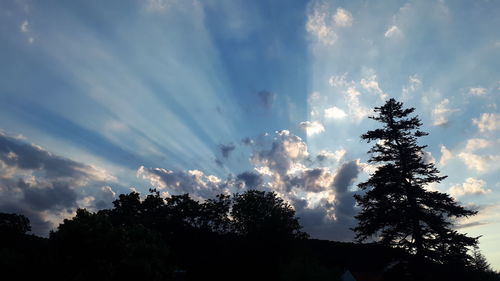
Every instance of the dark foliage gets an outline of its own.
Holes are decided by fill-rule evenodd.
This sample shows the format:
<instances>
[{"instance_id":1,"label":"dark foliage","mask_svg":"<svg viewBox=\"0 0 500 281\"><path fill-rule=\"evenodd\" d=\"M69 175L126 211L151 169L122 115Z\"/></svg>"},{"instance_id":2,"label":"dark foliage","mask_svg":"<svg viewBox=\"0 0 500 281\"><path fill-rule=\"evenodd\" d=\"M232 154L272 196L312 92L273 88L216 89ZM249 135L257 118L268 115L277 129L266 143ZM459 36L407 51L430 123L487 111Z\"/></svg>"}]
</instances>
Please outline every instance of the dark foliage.
<instances>
[{"instance_id":1,"label":"dark foliage","mask_svg":"<svg viewBox=\"0 0 500 281\"><path fill-rule=\"evenodd\" d=\"M454 264L462 267L471 264L471 257L468 253L469 248L477 244L477 238L472 238L453 230L452 219L476 215L475 211L465 209L447 194L425 189L427 185L440 182L447 177L440 175L433 163L426 163L423 159L425 146L417 145L417 139L428 134L419 130L422 124L417 116L409 116L414 112L414 108L404 109L402 103L390 99L383 106L374 108L377 115L369 118L382 123L382 128L369 131L361 137L366 141L377 141L369 152L372 156L369 162L379 165L378 170L365 182L358 185L366 193L354 196L361 208L361 212L356 216L358 220L358 226L354 228L359 242L375 237L383 244L402 248L420 258L425 258L439 263Z\"/></svg>"},{"instance_id":2,"label":"dark foliage","mask_svg":"<svg viewBox=\"0 0 500 281\"><path fill-rule=\"evenodd\" d=\"M380 277L386 280L500 280L495 272L479 270L480 259L476 269L452 268L430 262L425 264L426 272L416 265L405 251L378 244L365 244L345 243L307 239L291 206L271 192L251 191L231 196L223 195L201 202L194 200L187 194L162 198L157 190L150 190L150 194L142 198L135 192L120 195L113 203L113 208L96 212L80 209L72 219L64 220L48 239L25 234L29 229L28 221L17 215L0 216L10 218L3 221L2 236L0 243L0 269L2 280L208 280L340 280L340 276L348 269L353 273ZM8 236L3 233L15 233Z\"/></svg>"}]
</instances>

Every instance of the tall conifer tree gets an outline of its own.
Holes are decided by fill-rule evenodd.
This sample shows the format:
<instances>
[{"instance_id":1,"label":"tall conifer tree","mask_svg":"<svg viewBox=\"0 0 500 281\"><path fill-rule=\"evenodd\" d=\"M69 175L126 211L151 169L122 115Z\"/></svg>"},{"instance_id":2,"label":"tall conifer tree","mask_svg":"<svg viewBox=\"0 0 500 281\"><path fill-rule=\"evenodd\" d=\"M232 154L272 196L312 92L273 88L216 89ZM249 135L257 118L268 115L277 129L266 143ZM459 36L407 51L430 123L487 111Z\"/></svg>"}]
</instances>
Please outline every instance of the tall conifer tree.
<instances>
[{"instance_id":1,"label":"tall conifer tree","mask_svg":"<svg viewBox=\"0 0 500 281\"><path fill-rule=\"evenodd\" d=\"M359 223L354 229L358 242L373 238L384 244L402 248L420 258L425 258L444 263L454 263L469 264L471 257L467 254L468 248L477 244L477 238L472 238L453 230L453 219L475 215L477 211L469 210L461 206L451 197L447 194L426 189L430 184L441 182L447 176L441 176L433 163L424 161L424 150L426 146L417 145L417 139L428 134L419 130L422 124L418 116L411 116L415 108L404 109L402 103L390 98L383 106L374 108L376 115L370 118L383 124L382 128L369 131L361 136L363 140L375 143L369 152L371 156L369 161L377 166L377 169L369 179L357 186L365 193L354 196L361 209L360 213L356 217Z\"/></svg>"}]
</instances>

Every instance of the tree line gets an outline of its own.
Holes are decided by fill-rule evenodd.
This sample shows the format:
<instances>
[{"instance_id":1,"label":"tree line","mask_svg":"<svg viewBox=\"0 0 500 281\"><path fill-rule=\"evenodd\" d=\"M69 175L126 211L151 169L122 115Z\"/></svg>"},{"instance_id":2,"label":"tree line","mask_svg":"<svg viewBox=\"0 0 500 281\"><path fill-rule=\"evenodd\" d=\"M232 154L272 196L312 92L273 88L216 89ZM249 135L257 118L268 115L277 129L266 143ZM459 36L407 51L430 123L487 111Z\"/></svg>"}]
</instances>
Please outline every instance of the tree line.
<instances>
[{"instance_id":1,"label":"tree line","mask_svg":"<svg viewBox=\"0 0 500 281\"><path fill-rule=\"evenodd\" d=\"M337 280L346 269L368 270L380 272L385 280L499 280L499 275L492 271L478 247L478 237L471 237L454 230L453 219L475 215L476 211L466 209L447 194L425 189L429 184L438 183L445 179L431 162L423 161L425 147L418 144L417 139L428 134L419 130L422 124L418 116L412 116L414 108L405 109L402 103L390 98L382 107L376 107L372 119L382 123L382 128L371 130L362 135L362 139L375 143L370 152L370 162L376 164L377 168L367 181L359 184L360 192L354 196L361 210L357 216L358 224L353 230L356 234L357 243L325 243L312 239L303 231L293 207L273 192L253 190L231 195L222 194L200 202L186 194L161 197L159 191L153 189L143 198L136 192L120 195L113 203L113 208L93 212L79 208L74 217L63 221L46 239L26 234L30 231L29 220L22 215L0 213L0 265L4 275L35 278L48 275L53 280L203 280L210 278L221 280L239 279L246 280L262 279L271 280ZM34 269L26 271L25 266Z\"/></svg>"}]
</instances>

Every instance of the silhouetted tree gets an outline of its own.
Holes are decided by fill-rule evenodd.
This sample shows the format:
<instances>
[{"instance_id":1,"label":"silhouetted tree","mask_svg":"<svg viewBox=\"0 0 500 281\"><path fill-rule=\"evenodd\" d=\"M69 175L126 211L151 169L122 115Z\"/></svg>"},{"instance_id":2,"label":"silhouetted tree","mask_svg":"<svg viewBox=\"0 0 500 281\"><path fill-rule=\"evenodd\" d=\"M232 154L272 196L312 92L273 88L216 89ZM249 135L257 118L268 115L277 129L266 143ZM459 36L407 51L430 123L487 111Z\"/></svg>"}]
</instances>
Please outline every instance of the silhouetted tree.
<instances>
[{"instance_id":1,"label":"silhouetted tree","mask_svg":"<svg viewBox=\"0 0 500 281\"><path fill-rule=\"evenodd\" d=\"M361 209L360 213L356 216L359 224L354 229L358 241L363 241L375 236L382 243L403 248L419 257L425 257L439 262L468 263L470 258L467 254L467 247L476 245L478 238L472 238L452 230L452 219L475 215L476 211L468 210L461 206L447 194L425 189L430 184L441 182L447 176L440 176L433 163L424 161L424 146L417 145L417 138L428 134L419 130L422 124L418 116L410 117L415 108L404 109L402 103L390 98L383 106L374 109L377 114L369 118L382 123L383 127L379 129L371 130L362 135L362 139L376 142L369 152L371 156L369 162L377 165L377 171L366 181L357 186L367 192L362 195L356 194L355 198Z\"/></svg>"},{"instance_id":2,"label":"silhouetted tree","mask_svg":"<svg viewBox=\"0 0 500 281\"><path fill-rule=\"evenodd\" d=\"M134 279L163 280L171 275L172 268L169 263L169 250L159 234L139 224L119 225L114 225L108 212L92 213L84 209L78 209L75 218L63 220L56 231L50 233L50 241L52 246L54 258L60 266L60 278L64 280L130 280Z\"/></svg>"},{"instance_id":3,"label":"silhouetted tree","mask_svg":"<svg viewBox=\"0 0 500 281\"><path fill-rule=\"evenodd\" d=\"M272 192L259 191L255 190L251 190L241 194L235 194L233 200L234 201L231 212L231 216L233 220L233 225L236 232L241 235L249 237L270 238L305 238L309 235L299 230L302 228L296 218L294 209L282 199L278 197L276 193Z\"/></svg>"},{"instance_id":4,"label":"silhouetted tree","mask_svg":"<svg viewBox=\"0 0 500 281\"><path fill-rule=\"evenodd\" d=\"M485 257L481 252L478 245L475 245L472 250L472 268L477 271L486 272L492 271L491 270L491 268Z\"/></svg>"},{"instance_id":5,"label":"silhouetted tree","mask_svg":"<svg viewBox=\"0 0 500 281\"><path fill-rule=\"evenodd\" d=\"M28 218L22 215L4 213L0 213L0 235L4 236L21 235L31 230L30 222Z\"/></svg>"}]
</instances>

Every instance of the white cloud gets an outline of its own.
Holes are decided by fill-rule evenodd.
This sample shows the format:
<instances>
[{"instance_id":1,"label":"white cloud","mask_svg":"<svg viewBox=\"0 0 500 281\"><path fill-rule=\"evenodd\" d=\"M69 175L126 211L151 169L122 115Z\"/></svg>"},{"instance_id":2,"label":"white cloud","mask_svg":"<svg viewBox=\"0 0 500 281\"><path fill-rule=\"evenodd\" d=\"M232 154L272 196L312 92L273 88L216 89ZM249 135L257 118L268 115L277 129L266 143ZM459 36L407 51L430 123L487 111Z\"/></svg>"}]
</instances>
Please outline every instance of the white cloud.
<instances>
[{"instance_id":1,"label":"white cloud","mask_svg":"<svg viewBox=\"0 0 500 281\"><path fill-rule=\"evenodd\" d=\"M306 131L307 135L310 136L317 134L318 134L325 131L325 129L323 125L317 121L309 122L311 121L300 122L299 126Z\"/></svg>"},{"instance_id":2,"label":"white cloud","mask_svg":"<svg viewBox=\"0 0 500 281\"><path fill-rule=\"evenodd\" d=\"M484 132L498 130L500 127L500 114L488 113L483 113L480 118L481 119L473 119L473 123L478 126L480 132Z\"/></svg>"},{"instance_id":3,"label":"white cloud","mask_svg":"<svg viewBox=\"0 0 500 281\"><path fill-rule=\"evenodd\" d=\"M464 163L469 169L477 171L483 173L495 169L499 168L500 155L479 155L467 152L462 152L457 155Z\"/></svg>"},{"instance_id":4,"label":"white cloud","mask_svg":"<svg viewBox=\"0 0 500 281\"><path fill-rule=\"evenodd\" d=\"M345 156L347 151L344 149L340 149L333 152L325 150L320 151L316 157L319 161L323 161L327 159L333 159L337 161L337 162L341 160Z\"/></svg>"},{"instance_id":5,"label":"white cloud","mask_svg":"<svg viewBox=\"0 0 500 281\"><path fill-rule=\"evenodd\" d=\"M446 164L449 160L453 158L453 155L450 150L449 150L443 145L441 145L441 150L440 148L441 153L441 157L439 163L442 166L446 165Z\"/></svg>"},{"instance_id":6,"label":"white cloud","mask_svg":"<svg viewBox=\"0 0 500 281\"><path fill-rule=\"evenodd\" d=\"M469 139L466 144L465 150L469 152L470 152L488 147L492 145L493 144L489 141L485 139L475 138L471 139Z\"/></svg>"},{"instance_id":7,"label":"white cloud","mask_svg":"<svg viewBox=\"0 0 500 281\"><path fill-rule=\"evenodd\" d=\"M369 92L371 92L379 95L381 100L383 101L387 99L388 95L382 91L377 80L377 76L376 75L372 75L366 79L361 79L360 83L363 88Z\"/></svg>"},{"instance_id":8,"label":"white cloud","mask_svg":"<svg viewBox=\"0 0 500 281\"><path fill-rule=\"evenodd\" d=\"M332 119L343 119L347 117L347 115L345 111L335 106L333 106L333 107L325 109L324 112L325 118Z\"/></svg>"},{"instance_id":9,"label":"white cloud","mask_svg":"<svg viewBox=\"0 0 500 281\"><path fill-rule=\"evenodd\" d=\"M353 21L352 14L348 11L344 9L340 8L337 8L336 13L334 16L334 21L337 26L346 27L347 27L351 26Z\"/></svg>"},{"instance_id":10,"label":"white cloud","mask_svg":"<svg viewBox=\"0 0 500 281\"><path fill-rule=\"evenodd\" d=\"M409 77L407 86L403 87L402 92L402 99L405 100L406 100L412 97L410 95L415 92L421 88L422 82L418 77L417 75L410 75Z\"/></svg>"},{"instance_id":11,"label":"white cloud","mask_svg":"<svg viewBox=\"0 0 500 281\"><path fill-rule=\"evenodd\" d=\"M448 103L449 105L449 100L447 99L443 99L440 103L436 105L431 114L432 114L433 125L436 126L440 126L445 125L449 122L447 118L449 114L458 111L457 109L451 109L447 108Z\"/></svg>"},{"instance_id":12,"label":"white cloud","mask_svg":"<svg viewBox=\"0 0 500 281\"><path fill-rule=\"evenodd\" d=\"M478 96L485 95L486 93L486 88L476 87L471 87L469 90L469 94L476 96Z\"/></svg>"},{"instance_id":13,"label":"white cloud","mask_svg":"<svg viewBox=\"0 0 500 281\"><path fill-rule=\"evenodd\" d=\"M306 31L312 35L318 42L324 45L333 45L337 39L337 35L334 31L332 26L329 22L329 8L326 4L314 5L312 12L308 14L308 18L306 24Z\"/></svg>"},{"instance_id":14,"label":"white cloud","mask_svg":"<svg viewBox=\"0 0 500 281\"><path fill-rule=\"evenodd\" d=\"M20 26L20 28L21 32L25 33L29 31L29 23L26 19Z\"/></svg>"},{"instance_id":15,"label":"white cloud","mask_svg":"<svg viewBox=\"0 0 500 281\"><path fill-rule=\"evenodd\" d=\"M401 36L402 34L401 30L395 25L392 25L392 26L388 28L384 35L386 38L390 38L397 37Z\"/></svg>"},{"instance_id":16,"label":"white cloud","mask_svg":"<svg viewBox=\"0 0 500 281\"><path fill-rule=\"evenodd\" d=\"M484 180L479 180L472 178L467 178L465 182L463 184L459 185L452 186L449 190L449 193L455 198L467 195L478 195L490 193L492 191L489 189L485 189L486 183Z\"/></svg>"},{"instance_id":17,"label":"white cloud","mask_svg":"<svg viewBox=\"0 0 500 281\"><path fill-rule=\"evenodd\" d=\"M363 119L369 115L372 112L371 109L365 107L360 104L359 98L360 92L355 89L355 87L349 87L345 92L344 90L344 95L347 100L348 105L349 109L349 113L354 119L359 121L359 120Z\"/></svg>"},{"instance_id":18,"label":"white cloud","mask_svg":"<svg viewBox=\"0 0 500 281\"><path fill-rule=\"evenodd\" d=\"M354 81L347 81L346 79L347 73L345 73L341 75L334 75L330 77L328 83L329 81L330 86L335 87L342 87L349 86L354 84Z\"/></svg>"}]
</instances>

